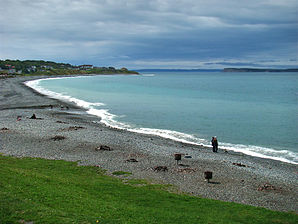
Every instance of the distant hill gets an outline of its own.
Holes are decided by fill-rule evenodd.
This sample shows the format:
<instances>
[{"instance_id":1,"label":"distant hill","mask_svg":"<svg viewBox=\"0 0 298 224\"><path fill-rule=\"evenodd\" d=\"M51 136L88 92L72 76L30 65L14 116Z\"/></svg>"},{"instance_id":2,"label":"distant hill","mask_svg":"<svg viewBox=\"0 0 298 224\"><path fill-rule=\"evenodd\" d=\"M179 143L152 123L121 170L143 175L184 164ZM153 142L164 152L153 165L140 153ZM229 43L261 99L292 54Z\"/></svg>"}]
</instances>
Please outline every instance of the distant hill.
<instances>
[{"instance_id":1,"label":"distant hill","mask_svg":"<svg viewBox=\"0 0 298 224\"><path fill-rule=\"evenodd\" d=\"M5 75L65 75L88 74L138 74L137 72L131 71L126 68L117 69L113 67L96 67L92 65L81 65L77 66L69 64L63 63L58 63L50 61L36 60L27 60L23 61L17 60L10 60L0 60L0 74Z\"/></svg>"},{"instance_id":2,"label":"distant hill","mask_svg":"<svg viewBox=\"0 0 298 224\"><path fill-rule=\"evenodd\" d=\"M264 69L248 68L224 68L223 72L298 72L298 68L294 69Z\"/></svg>"},{"instance_id":3,"label":"distant hill","mask_svg":"<svg viewBox=\"0 0 298 224\"><path fill-rule=\"evenodd\" d=\"M219 72L223 70L220 69L139 69L135 71L142 72Z\"/></svg>"}]
</instances>

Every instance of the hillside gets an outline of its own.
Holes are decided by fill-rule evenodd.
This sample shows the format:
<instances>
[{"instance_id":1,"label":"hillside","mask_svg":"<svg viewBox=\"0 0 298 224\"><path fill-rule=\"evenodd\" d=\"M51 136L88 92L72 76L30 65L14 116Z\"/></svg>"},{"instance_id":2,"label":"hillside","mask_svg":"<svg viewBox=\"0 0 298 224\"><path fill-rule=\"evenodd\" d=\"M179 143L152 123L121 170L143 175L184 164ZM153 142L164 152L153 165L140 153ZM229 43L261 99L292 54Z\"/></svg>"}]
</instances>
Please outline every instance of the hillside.
<instances>
[{"instance_id":1,"label":"hillside","mask_svg":"<svg viewBox=\"0 0 298 224\"><path fill-rule=\"evenodd\" d=\"M17 60L0 60L0 74L5 75L60 75L83 74L139 74L134 71L130 71L126 68L117 69L113 67L96 67L92 65L81 65L77 66L65 63L59 63L50 61L36 60L27 60L23 61Z\"/></svg>"}]
</instances>

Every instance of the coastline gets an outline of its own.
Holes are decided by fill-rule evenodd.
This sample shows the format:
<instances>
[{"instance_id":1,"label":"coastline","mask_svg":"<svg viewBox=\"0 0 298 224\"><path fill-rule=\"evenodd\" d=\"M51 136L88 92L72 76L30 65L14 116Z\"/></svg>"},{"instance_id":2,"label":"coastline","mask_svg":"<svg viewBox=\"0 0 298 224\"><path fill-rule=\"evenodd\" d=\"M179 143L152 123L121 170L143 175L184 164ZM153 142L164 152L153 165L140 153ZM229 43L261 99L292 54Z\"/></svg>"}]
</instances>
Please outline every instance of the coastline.
<instances>
[{"instance_id":1,"label":"coastline","mask_svg":"<svg viewBox=\"0 0 298 224\"><path fill-rule=\"evenodd\" d=\"M123 130L109 128L99 123L99 118L88 114L85 110L72 104L48 98L25 86L22 82L49 77L43 76L29 77L19 77L0 80L1 93L0 98L0 134L1 138L0 153L21 157L38 157L50 159L61 159L69 161L77 161L81 165L97 165L107 170L108 174L119 170L133 173L129 178L139 178L148 179L152 182L170 184L174 185L177 191L184 192L197 196L258 206L281 211L298 211L297 200L297 165L285 163L279 161L254 157L230 151L226 153L220 150L216 155L210 148L177 142L160 137L130 132ZM174 153L188 153L193 158L182 158L181 165L177 165L174 159ZM207 169L213 172L213 178L209 184L204 179L204 173ZM111 147L112 151L95 151L101 144ZM153 168L157 166L167 166L168 171L155 172ZM67 138L60 141L50 140L57 135L61 135ZM265 184L268 184L274 188L260 190ZM29 119L34 112L39 119ZM134 158L139 162L127 162L126 160ZM69 107L69 110L61 109L61 105ZM17 116L22 116L21 121L16 121ZM5 127L9 130L1 130Z\"/></svg>"}]
</instances>

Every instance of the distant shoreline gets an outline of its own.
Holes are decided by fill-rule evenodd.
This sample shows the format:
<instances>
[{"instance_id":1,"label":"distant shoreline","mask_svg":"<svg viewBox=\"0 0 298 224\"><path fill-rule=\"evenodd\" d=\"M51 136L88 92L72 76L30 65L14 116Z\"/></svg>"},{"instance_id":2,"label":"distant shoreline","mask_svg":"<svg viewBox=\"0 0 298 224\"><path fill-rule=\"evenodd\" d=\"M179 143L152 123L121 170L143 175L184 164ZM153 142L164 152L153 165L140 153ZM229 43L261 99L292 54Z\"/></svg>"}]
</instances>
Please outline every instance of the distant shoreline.
<instances>
[{"instance_id":1,"label":"distant shoreline","mask_svg":"<svg viewBox=\"0 0 298 224\"><path fill-rule=\"evenodd\" d=\"M292 69L266 69L250 68L224 68L223 72L298 72L298 68Z\"/></svg>"},{"instance_id":2,"label":"distant shoreline","mask_svg":"<svg viewBox=\"0 0 298 224\"><path fill-rule=\"evenodd\" d=\"M298 72L298 68L277 69L272 69L268 68L264 69L254 68L226 68L222 69L136 69L134 70L141 73L144 72Z\"/></svg>"}]
</instances>

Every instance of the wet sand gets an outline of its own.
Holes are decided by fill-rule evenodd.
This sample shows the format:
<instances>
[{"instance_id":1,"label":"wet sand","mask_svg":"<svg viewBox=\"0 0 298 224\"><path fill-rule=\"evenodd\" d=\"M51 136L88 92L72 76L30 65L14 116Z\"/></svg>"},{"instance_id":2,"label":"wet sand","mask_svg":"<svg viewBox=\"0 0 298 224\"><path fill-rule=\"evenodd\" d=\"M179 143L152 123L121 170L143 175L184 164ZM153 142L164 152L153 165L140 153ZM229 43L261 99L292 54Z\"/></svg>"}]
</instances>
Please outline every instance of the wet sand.
<instances>
[{"instance_id":1,"label":"wet sand","mask_svg":"<svg viewBox=\"0 0 298 224\"><path fill-rule=\"evenodd\" d=\"M14 78L0 79L0 153L21 157L35 157L73 161L77 161L79 165L95 165L107 170L108 175L115 171L124 171L133 173L128 178L137 178L146 179L154 183L173 184L173 191L186 193L197 196L258 206L281 211L293 211L297 213L298 209L297 197L298 175L297 165L285 163L278 161L248 156L240 153L230 152L225 152L220 149L218 153L213 153L211 148L197 146L181 143L155 136L134 133L107 127L100 123L100 118L86 114L84 110L68 103L55 100L42 95L25 86L24 81L46 77L20 77ZM182 158L178 165L174 159L174 153L188 154L192 158ZM209 184L204 178L204 171L213 171L213 177ZM166 166L166 171L155 171L156 166ZM109 146L111 150L98 150L101 145ZM34 113L38 119L29 119ZM66 137L60 140L56 137L61 136ZM16 121L19 115L21 121Z\"/></svg>"}]
</instances>

